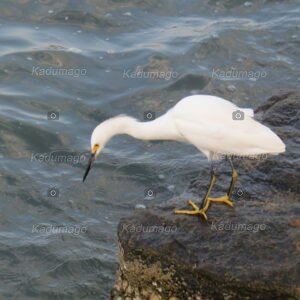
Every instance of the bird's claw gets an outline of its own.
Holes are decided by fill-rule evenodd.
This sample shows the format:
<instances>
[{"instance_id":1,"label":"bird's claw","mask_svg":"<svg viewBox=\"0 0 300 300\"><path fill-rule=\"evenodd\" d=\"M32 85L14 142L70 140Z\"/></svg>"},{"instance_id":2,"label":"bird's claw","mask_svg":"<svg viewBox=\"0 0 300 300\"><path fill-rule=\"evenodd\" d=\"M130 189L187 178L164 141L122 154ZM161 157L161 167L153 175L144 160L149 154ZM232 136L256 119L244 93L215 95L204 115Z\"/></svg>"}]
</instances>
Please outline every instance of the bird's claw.
<instances>
[{"instance_id":1,"label":"bird's claw","mask_svg":"<svg viewBox=\"0 0 300 300\"><path fill-rule=\"evenodd\" d=\"M228 195L225 195L225 196L217 198L207 198L207 199L209 202L222 203L226 204L232 207L234 207L233 203L230 199Z\"/></svg>"},{"instance_id":2,"label":"bird's claw","mask_svg":"<svg viewBox=\"0 0 300 300\"><path fill-rule=\"evenodd\" d=\"M191 207L192 206L194 210L177 210L176 209L175 214L179 214L194 215L200 215L206 220L208 219L206 213L207 212L203 209L198 207L193 201L189 200L188 203Z\"/></svg>"},{"instance_id":3,"label":"bird's claw","mask_svg":"<svg viewBox=\"0 0 300 300\"><path fill-rule=\"evenodd\" d=\"M228 195L225 195L225 196L217 198L207 198L207 204L203 207L205 208L201 208L194 203L193 201L189 200L188 203L194 210L177 210L176 209L175 214L196 215L200 215L206 220L208 220L206 213L210 205L210 203L223 203L229 206L234 207L234 206Z\"/></svg>"}]
</instances>

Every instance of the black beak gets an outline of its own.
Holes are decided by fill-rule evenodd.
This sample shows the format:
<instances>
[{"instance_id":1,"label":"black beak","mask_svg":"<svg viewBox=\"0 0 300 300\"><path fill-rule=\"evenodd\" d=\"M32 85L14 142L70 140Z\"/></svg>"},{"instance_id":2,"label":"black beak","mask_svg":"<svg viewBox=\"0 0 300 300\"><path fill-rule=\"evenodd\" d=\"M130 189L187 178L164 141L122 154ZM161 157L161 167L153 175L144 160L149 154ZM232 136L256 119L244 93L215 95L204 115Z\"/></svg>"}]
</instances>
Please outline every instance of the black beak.
<instances>
[{"instance_id":1,"label":"black beak","mask_svg":"<svg viewBox=\"0 0 300 300\"><path fill-rule=\"evenodd\" d=\"M84 182L87 176L88 175L93 163L95 160L95 155L96 154L92 153L89 160L86 170L83 177L83 182Z\"/></svg>"}]
</instances>

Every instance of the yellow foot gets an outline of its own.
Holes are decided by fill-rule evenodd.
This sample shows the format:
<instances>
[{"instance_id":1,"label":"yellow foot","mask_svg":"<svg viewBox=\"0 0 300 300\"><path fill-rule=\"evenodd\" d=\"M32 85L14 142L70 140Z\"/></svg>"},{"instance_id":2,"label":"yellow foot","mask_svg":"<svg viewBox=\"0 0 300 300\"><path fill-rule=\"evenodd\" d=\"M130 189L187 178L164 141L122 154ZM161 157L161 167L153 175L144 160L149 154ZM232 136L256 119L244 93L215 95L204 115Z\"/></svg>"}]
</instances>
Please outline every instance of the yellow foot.
<instances>
[{"instance_id":1,"label":"yellow foot","mask_svg":"<svg viewBox=\"0 0 300 300\"><path fill-rule=\"evenodd\" d=\"M177 210L176 209L175 214L179 214L194 215L202 215L205 220L207 220L206 210L202 209L199 208L195 203L190 200L189 199L188 204L194 208L194 210Z\"/></svg>"},{"instance_id":2,"label":"yellow foot","mask_svg":"<svg viewBox=\"0 0 300 300\"><path fill-rule=\"evenodd\" d=\"M207 200L210 202L223 203L228 205L232 207L234 206L228 195L225 195L225 196L218 198L208 198Z\"/></svg>"}]
</instances>

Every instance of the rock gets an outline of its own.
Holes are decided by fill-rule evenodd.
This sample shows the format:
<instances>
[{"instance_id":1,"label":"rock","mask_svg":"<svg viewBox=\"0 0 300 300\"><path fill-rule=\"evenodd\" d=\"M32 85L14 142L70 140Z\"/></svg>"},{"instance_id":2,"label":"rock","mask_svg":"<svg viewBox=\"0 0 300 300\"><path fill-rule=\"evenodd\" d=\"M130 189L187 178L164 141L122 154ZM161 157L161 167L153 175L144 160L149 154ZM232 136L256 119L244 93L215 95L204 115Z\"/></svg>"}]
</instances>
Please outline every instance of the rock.
<instances>
[{"instance_id":1,"label":"rock","mask_svg":"<svg viewBox=\"0 0 300 300\"><path fill-rule=\"evenodd\" d=\"M149 300L161 300L161 297L154 293L153 292L150 296Z\"/></svg>"},{"instance_id":2,"label":"rock","mask_svg":"<svg viewBox=\"0 0 300 300\"><path fill-rule=\"evenodd\" d=\"M200 176L191 183L185 194L149 208L135 211L133 216L121 219L118 229L119 249L119 267L116 284L112 291L112 299L125 298L137 299L134 291L139 291L139 299L250 299L300 299L299 260L299 185L300 179L298 146L299 140L299 110L300 100L298 95L292 93L270 98L265 104L256 109L257 118L263 123L270 127L283 139L287 146L287 150L285 154L257 159L237 159L235 163L240 176L237 187L233 197L234 209L221 205L213 205L208 212L208 221L192 216L174 215L174 209L187 208L186 201L190 198L199 201L207 186L209 179L209 165L202 170ZM219 169L218 185L214 191L222 195L228 186L230 178L230 167L224 162ZM122 282L131 287L129 296L122 288Z\"/></svg>"},{"instance_id":3,"label":"rock","mask_svg":"<svg viewBox=\"0 0 300 300\"><path fill-rule=\"evenodd\" d=\"M258 171L252 174L256 177L258 182L262 180L262 176L259 176L259 171L264 175L265 174L269 175L265 179L270 184L281 190L290 190L299 194L300 192L300 172L299 153L300 131L300 96L292 93L288 93L283 95L271 97L265 104L257 108L255 112L261 122L274 130L282 139L286 145L286 153L279 156L270 157L260 164L257 169Z\"/></svg>"},{"instance_id":4,"label":"rock","mask_svg":"<svg viewBox=\"0 0 300 300\"><path fill-rule=\"evenodd\" d=\"M289 223L290 226L293 227L300 227L300 219L295 219L297 220L291 220Z\"/></svg>"}]
</instances>

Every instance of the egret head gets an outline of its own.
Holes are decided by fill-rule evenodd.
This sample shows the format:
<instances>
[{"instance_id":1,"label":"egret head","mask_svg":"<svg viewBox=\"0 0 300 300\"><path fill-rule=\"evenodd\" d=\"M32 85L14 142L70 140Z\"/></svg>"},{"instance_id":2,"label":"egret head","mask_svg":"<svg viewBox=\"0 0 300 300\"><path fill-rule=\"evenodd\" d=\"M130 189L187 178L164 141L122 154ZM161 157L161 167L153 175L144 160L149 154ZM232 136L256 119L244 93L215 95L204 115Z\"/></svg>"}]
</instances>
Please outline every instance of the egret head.
<instances>
[{"instance_id":1,"label":"egret head","mask_svg":"<svg viewBox=\"0 0 300 300\"><path fill-rule=\"evenodd\" d=\"M83 177L83 183L89 173L94 162L107 141L107 138L104 133L106 132L102 130L99 124L94 130L91 137L91 152L87 167Z\"/></svg>"},{"instance_id":2,"label":"egret head","mask_svg":"<svg viewBox=\"0 0 300 300\"><path fill-rule=\"evenodd\" d=\"M136 120L130 117L123 115L119 115L119 116L111 118L99 124L94 130L91 137L91 155L89 160L88 165L83 177L84 182L93 164L100 152L111 138L116 135L121 134L130 134L132 126L136 124Z\"/></svg>"}]
</instances>

